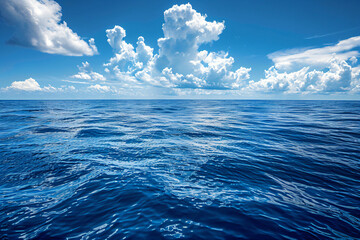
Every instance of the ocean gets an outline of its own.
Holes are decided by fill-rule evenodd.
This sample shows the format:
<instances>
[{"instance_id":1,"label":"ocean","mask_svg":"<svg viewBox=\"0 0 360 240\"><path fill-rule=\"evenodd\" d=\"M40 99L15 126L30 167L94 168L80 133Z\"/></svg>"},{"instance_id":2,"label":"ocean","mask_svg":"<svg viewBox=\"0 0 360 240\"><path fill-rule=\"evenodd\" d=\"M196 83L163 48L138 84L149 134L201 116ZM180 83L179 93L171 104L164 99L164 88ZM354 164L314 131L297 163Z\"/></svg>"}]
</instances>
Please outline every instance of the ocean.
<instances>
[{"instance_id":1,"label":"ocean","mask_svg":"<svg viewBox=\"0 0 360 240\"><path fill-rule=\"evenodd\" d=\"M360 239L360 101L310 101L214 100L68 100L64 101L0 101L0 239L260 239Z\"/></svg>"}]
</instances>

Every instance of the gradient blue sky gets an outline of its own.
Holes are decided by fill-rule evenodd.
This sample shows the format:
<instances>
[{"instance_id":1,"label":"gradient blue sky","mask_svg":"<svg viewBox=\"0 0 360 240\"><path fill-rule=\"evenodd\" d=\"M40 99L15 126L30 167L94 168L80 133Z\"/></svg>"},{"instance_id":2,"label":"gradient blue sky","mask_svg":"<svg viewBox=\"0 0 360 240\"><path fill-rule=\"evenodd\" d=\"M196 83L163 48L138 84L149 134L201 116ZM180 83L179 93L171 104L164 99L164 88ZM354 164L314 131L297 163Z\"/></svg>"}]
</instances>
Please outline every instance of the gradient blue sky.
<instances>
[{"instance_id":1,"label":"gradient blue sky","mask_svg":"<svg viewBox=\"0 0 360 240\"><path fill-rule=\"evenodd\" d=\"M48 53L41 47L29 45L29 34L23 36L23 23L28 21L27 16L14 16L3 6L10 3L19 7L29 8L37 0L0 0L1 13L0 36L0 99L125 98L239 98L298 99L360 99L360 69L357 61L360 44L360 1L354 0L269 1L261 0L231 1L227 0L219 1L210 0L204 1L150 1L78 0L74 1L56 0L61 7L62 17L58 24L66 21L68 27L86 42L92 37L99 53L92 56L66 56L55 49L55 53ZM126 36L123 40L135 47L139 36L144 37L146 45L153 48L153 62L157 66L156 54L161 55L157 39L165 37L162 27L164 20L164 11L172 8L177 11L173 6L189 3L196 12L207 16L206 22L224 23L225 27L218 35L219 39L210 38L198 45L198 52L204 50L217 56L220 65L208 68L203 74L191 73L199 68L176 68L180 58L169 55L176 49L183 51L177 40L163 57L172 63L146 69L150 80L138 79L137 72L146 68L127 72L120 67L120 71L134 78L135 83L121 79L112 68L119 66L119 61L108 67L104 66L117 53L121 53L122 49L110 46L105 31L118 25L126 31ZM179 79L169 81L170 75L160 72L165 68L172 69L171 73ZM232 76L239 68L250 69L247 74L243 73L237 77ZM230 67L221 61L231 56L234 60ZM215 59L209 58L200 63L207 68ZM91 79L76 78L80 72L88 74ZM31 78L30 87L23 82ZM197 61L199 56L191 53L193 58ZM100 74L103 78L95 77L92 73ZM138 60L129 60L126 66ZM43 5L55 3L47 0ZM197 77L189 79L189 73ZM14 33L18 40L12 41ZM92 55L91 50L87 49L88 55ZM56 31L53 41L57 41ZM340 41L340 50L336 46ZM228 52L228 56L219 54Z\"/></svg>"}]
</instances>

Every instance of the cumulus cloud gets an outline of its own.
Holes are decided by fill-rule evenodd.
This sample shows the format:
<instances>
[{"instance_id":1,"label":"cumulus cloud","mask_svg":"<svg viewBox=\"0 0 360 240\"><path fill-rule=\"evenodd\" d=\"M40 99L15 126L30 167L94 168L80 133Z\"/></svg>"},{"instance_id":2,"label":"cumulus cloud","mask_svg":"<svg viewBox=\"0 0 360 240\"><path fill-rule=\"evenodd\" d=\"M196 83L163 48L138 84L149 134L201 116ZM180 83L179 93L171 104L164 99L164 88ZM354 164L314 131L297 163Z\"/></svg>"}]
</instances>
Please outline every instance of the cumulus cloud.
<instances>
[{"instance_id":1,"label":"cumulus cloud","mask_svg":"<svg viewBox=\"0 0 360 240\"><path fill-rule=\"evenodd\" d=\"M81 56L86 55L91 56L98 53L94 40L91 38L87 43L83 40L67 26L66 22L61 20L62 15L61 10L61 6L53 0L0 0L0 10L5 19L11 24L15 26L15 31L14 35L9 41L8 43L34 48L40 51L52 54L57 54L71 56Z\"/></svg>"},{"instance_id":2,"label":"cumulus cloud","mask_svg":"<svg viewBox=\"0 0 360 240\"><path fill-rule=\"evenodd\" d=\"M328 65L326 69L316 70L317 69L312 70L309 66L296 71L288 72L282 72L274 66L265 71L265 78L258 81L250 81L247 90L252 90L266 92L274 92L297 93L307 94L312 93L325 93L356 92L360 89L359 72L359 68L357 67L353 68L348 61L333 58Z\"/></svg>"},{"instance_id":3,"label":"cumulus cloud","mask_svg":"<svg viewBox=\"0 0 360 240\"><path fill-rule=\"evenodd\" d=\"M248 86L244 89L253 91L270 92L299 93L303 94L318 93L325 94L347 92L353 93L358 92L359 86L359 66L356 65L359 52L353 49L360 46L360 36L342 40L336 44L318 48L306 49L301 50L297 49L282 52L278 52L268 55L270 59L274 62L274 66L265 71L265 77L259 81L250 81Z\"/></svg>"},{"instance_id":4,"label":"cumulus cloud","mask_svg":"<svg viewBox=\"0 0 360 240\"><path fill-rule=\"evenodd\" d=\"M235 60L225 51L214 52L209 49L209 43L219 40L220 36L225 28L225 22L211 21L207 20L207 16L197 12L190 4L175 5L164 12L163 36L157 40L158 51L146 44L144 37L140 36L135 44L126 42L126 30L117 25L113 28L106 30L107 42L113 50L113 56L104 64L104 75L95 72L90 69L89 63L85 62L79 67L79 72L71 78L89 81L105 81L105 75L108 80L107 85L113 84L111 87L97 84L89 86L87 90L102 92L116 92L116 84L122 89L139 93L138 89L169 94L182 94L191 92L195 94L203 94L214 93L217 89L224 93L232 91L241 94L255 92L270 92L294 94L311 94L356 93L360 92L360 67L358 63L360 40L360 36L349 38L334 44L316 48L296 49L276 52L268 55L273 64L265 73L265 77L258 81L250 80L251 67L235 67Z\"/></svg>"},{"instance_id":5,"label":"cumulus cloud","mask_svg":"<svg viewBox=\"0 0 360 240\"><path fill-rule=\"evenodd\" d=\"M35 79L31 78L30 78L23 81L15 81L9 86L1 89L7 91L12 90L25 91L29 92L38 91L49 92L53 92L62 91L60 92L69 91L76 91L76 90L74 86L67 86L65 85L58 88L56 88L50 85L42 87L39 84Z\"/></svg>"},{"instance_id":6,"label":"cumulus cloud","mask_svg":"<svg viewBox=\"0 0 360 240\"><path fill-rule=\"evenodd\" d=\"M92 85L88 87L89 90L93 90L101 92L109 92L111 90L109 86L102 85L96 84L97 85Z\"/></svg>"},{"instance_id":7,"label":"cumulus cloud","mask_svg":"<svg viewBox=\"0 0 360 240\"><path fill-rule=\"evenodd\" d=\"M218 40L220 35L225 27L223 22L215 22L217 21L210 22L206 21L206 17L195 11L190 4L180 5L181 6L175 5L164 12L164 22L163 27L164 37L157 40L160 49L157 64L159 68L171 67L176 72L183 74L191 74L196 69L192 61L198 60L198 49L201 44Z\"/></svg>"},{"instance_id":8,"label":"cumulus cloud","mask_svg":"<svg viewBox=\"0 0 360 240\"><path fill-rule=\"evenodd\" d=\"M218 40L220 35L225 28L224 22L206 21L206 15L201 14L194 10L190 4L185 4L181 5L175 5L164 12L164 23L162 27L164 36L158 40L159 52L154 54L153 48L145 44L145 39L141 36L138 39L136 47L124 40L126 36L126 32L121 26L116 26L112 29L106 30L109 45L114 49L114 56L104 66L106 67L105 71L127 84L131 83L135 84L147 85L170 88L190 88L213 89L228 89L241 88L250 77L249 73L252 69L243 67L233 70L234 59L225 52L217 52L199 51L199 47L204 44Z\"/></svg>"},{"instance_id":9,"label":"cumulus cloud","mask_svg":"<svg viewBox=\"0 0 360 240\"><path fill-rule=\"evenodd\" d=\"M87 62L83 62L79 67L78 65L79 72L71 77L72 78L84 80L95 81L106 81L106 78L101 74L90 70L90 64Z\"/></svg>"},{"instance_id":10,"label":"cumulus cloud","mask_svg":"<svg viewBox=\"0 0 360 240\"><path fill-rule=\"evenodd\" d=\"M353 93L360 93L360 66L359 66L352 68L352 74L351 91Z\"/></svg>"},{"instance_id":11,"label":"cumulus cloud","mask_svg":"<svg viewBox=\"0 0 360 240\"><path fill-rule=\"evenodd\" d=\"M41 91L42 89L36 80L32 78L30 78L23 81L14 81L8 89L22 90L25 91Z\"/></svg>"},{"instance_id":12,"label":"cumulus cloud","mask_svg":"<svg viewBox=\"0 0 360 240\"><path fill-rule=\"evenodd\" d=\"M123 80L130 79L130 81L135 81L137 80L132 80L134 76L133 75L138 71L145 68L153 58L153 49L145 44L144 38L140 36L138 39L136 50L132 44L126 42L124 39L126 36L126 31L121 27L116 25L113 29L106 30L107 40L109 44L113 49L115 53L114 57L110 59L108 63L104 64L104 66L111 68L117 77L123 79ZM107 72L111 72L108 68L105 68Z\"/></svg>"}]
</instances>

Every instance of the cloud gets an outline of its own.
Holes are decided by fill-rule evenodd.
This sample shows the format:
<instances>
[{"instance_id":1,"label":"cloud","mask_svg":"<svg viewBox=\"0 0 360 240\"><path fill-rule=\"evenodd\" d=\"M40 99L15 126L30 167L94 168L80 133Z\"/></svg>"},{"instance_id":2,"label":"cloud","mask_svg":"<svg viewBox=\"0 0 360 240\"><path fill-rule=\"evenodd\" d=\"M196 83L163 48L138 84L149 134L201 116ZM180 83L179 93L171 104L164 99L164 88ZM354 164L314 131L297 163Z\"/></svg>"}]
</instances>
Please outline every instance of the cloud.
<instances>
[{"instance_id":1,"label":"cloud","mask_svg":"<svg viewBox=\"0 0 360 240\"><path fill-rule=\"evenodd\" d=\"M71 77L72 78L84 80L97 81L106 81L106 78L101 74L90 70L90 64L87 62L83 62L81 66L78 66L79 72Z\"/></svg>"},{"instance_id":2,"label":"cloud","mask_svg":"<svg viewBox=\"0 0 360 240\"><path fill-rule=\"evenodd\" d=\"M87 85L90 83L86 81L80 81L66 80L62 80L60 81L67 82L77 84L83 84Z\"/></svg>"},{"instance_id":3,"label":"cloud","mask_svg":"<svg viewBox=\"0 0 360 240\"><path fill-rule=\"evenodd\" d=\"M15 81L10 85L12 86L6 88L10 89L13 89L27 91L41 91L42 89L36 80L32 78L30 78L23 81Z\"/></svg>"},{"instance_id":4,"label":"cloud","mask_svg":"<svg viewBox=\"0 0 360 240\"><path fill-rule=\"evenodd\" d=\"M344 60L333 58L326 69L318 70L310 70L310 67L305 67L297 71L289 72L280 72L274 65L265 71L265 78L258 81L250 81L249 86L245 89L250 90L266 92L274 92L297 93L307 94L312 93L323 93L321 94L348 92L357 92L360 88L360 80L359 67L352 67L350 63Z\"/></svg>"},{"instance_id":5,"label":"cloud","mask_svg":"<svg viewBox=\"0 0 360 240\"><path fill-rule=\"evenodd\" d=\"M109 44L113 49L115 53L114 57L110 59L108 63L103 65L107 67L111 67L116 72L120 72L124 74L130 75L143 68L152 60L153 56L153 49L146 45L144 38L140 36L138 39L136 50L132 44L128 43L124 40L123 40L126 36L126 31L121 27L116 25L113 29L106 30L107 40Z\"/></svg>"},{"instance_id":6,"label":"cloud","mask_svg":"<svg viewBox=\"0 0 360 240\"><path fill-rule=\"evenodd\" d=\"M138 39L136 49L132 44L125 42L126 32L121 26L116 26L112 29L106 30L109 45L114 49L114 56L105 65L105 71L125 84L140 85L147 85L166 88L235 89L239 88L245 84L250 77L249 73L252 69L243 67L233 70L234 59L225 52L221 52L199 51L199 47L207 43L218 40L220 35L225 28L224 22L206 21L206 15L202 15L193 9L190 4L185 4L181 5L175 5L164 12L164 23L162 27L164 36L158 40L159 51L155 55L153 48L145 44L145 39L141 36Z\"/></svg>"},{"instance_id":7,"label":"cloud","mask_svg":"<svg viewBox=\"0 0 360 240\"><path fill-rule=\"evenodd\" d=\"M352 74L351 91L353 93L360 93L360 66L359 66L352 68Z\"/></svg>"},{"instance_id":8,"label":"cloud","mask_svg":"<svg viewBox=\"0 0 360 240\"><path fill-rule=\"evenodd\" d=\"M15 81L9 86L0 90L6 90L4 91L14 90L32 92L36 91L49 92L53 92L62 91L60 92L69 91L76 91L75 87L73 86L67 86L65 85L58 88L56 88L50 85L42 87L39 84L35 79L31 78L30 78L23 81Z\"/></svg>"},{"instance_id":9,"label":"cloud","mask_svg":"<svg viewBox=\"0 0 360 240\"><path fill-rule=\"evenodd\" d=\"M160 49L158 61L157 63L159 68L170 67L176 72L183 74L191 74L196 69L192 61L198 60L198 49L201 44L218 40L220 35L225 27L224 23L215 21L211 22L206 21L206 17L195 11L190 4L180 5L181 6L175 5L164 12L164 18L165 22L162 27L163 29L164 37L157 40Z\"/></svg>"},{"instance_id":10,"label":"cloud","mask_svg":"<svg viewBox=\"0 0 360 240\"><path fill-rule=\"evenodd\" d=\"M92 85L88 87L89 90L93 90L101 92L109 92L111 90L109 86L102 85L96 84L97 85Z\"/></svg>"},{"instance_id":11,"label":"cloud","mask_svg":"<svg viewBox=\"0 0 360 240\"><path fill-rule=\"evenodd\" d=\"M289 70L298 67L308 66L317 67L326 67L331 61L335 57L340 60L347 60L353 57L359 57L359 52L353 48L360 47L360 36L356 36L351 38L340 41L336 44L324 47L319 48L305 49L295 49L284 51L280 51L267 55L273 61L276 68L283 70Z\"/></svg>"},{"instance_id":12,"label":"cloud","mask_svg":"<svg viewBox=\"0 0 360 240\"><path fill-rule=\"evenodd\" d=\"M256 81L250 81L245 90L249 91L303 94L323 94L342 93L346 92L350 93L354 93L358 92L360 88L359 82L359 66L356 65L358 61L359 52L355 48L360 47L360 36L358 36L340 41L336 44L318 48L306 49L302 50L298 49L272 53L268 55L275 65L265 71L265 78Z\"/></svg>"},{"instance_id":13,"label":"cloud","mask_svg":"<svg viewBox=\"0 0 360 240\"><path fill-rule=\"evenodd\" d=\"M325 34L320 35L316 35L305 38L306 39L308 40L313 39L321 38L329 36L336 35L341 33L345 33L353 30L359 29L359 27L355 27L355 28L346 29L341 31L333 32Z\"/></svg>"},{"instance_id":14,"label":"cloud","mask_svg":"<svg viewBox=\"0 0 360 240\"><path fill-rule=\"evenodd\" d=\"M87 43L82 39L68 27L66 22L61 20L62 15L61 10L61 6L53 0L0 0L0 10L5 19L11 24L15 26L15 31L14 35L9 41L9 43L37 49L42 52L71 56L81 56L86 55L91 56L98 53L93 37Z\"/></svg>"},{"instance_id":15,"label":"cloud","mask_svg":"<svg viewBox=\"0 0 360 240\"><path fill-rule=\"evenodd\" d=\"M224 51L211 51L209 43L219 40L222 33L225 29L225 22L207 21L207 16L197 12L190 4L175 5L164 12L163 36L157 40L158 51L146 44L144 37L140 36L135 44L126 42L126 30L116 24L113 28L106 30L107 42L113 50L113 55L104 65L104 75L91 70L88 62L84 62L79 68L79 72L71 77L78 79L89 81L107 81L108 86L96 84L84 89L102 92L115 92L119 89L138 94L140 91L167 94L214 94L218 92L244 95L255 92L265 93L310 94L360 93L360 68L358 64L360 41L360 36L349 38L334 44L316 48L296 49L275 52L267 56L273 61L273 66L266 70L264 78L258 81L250 80L251 67L235 67L235 59Z\"/></svg>"}]
</instances>

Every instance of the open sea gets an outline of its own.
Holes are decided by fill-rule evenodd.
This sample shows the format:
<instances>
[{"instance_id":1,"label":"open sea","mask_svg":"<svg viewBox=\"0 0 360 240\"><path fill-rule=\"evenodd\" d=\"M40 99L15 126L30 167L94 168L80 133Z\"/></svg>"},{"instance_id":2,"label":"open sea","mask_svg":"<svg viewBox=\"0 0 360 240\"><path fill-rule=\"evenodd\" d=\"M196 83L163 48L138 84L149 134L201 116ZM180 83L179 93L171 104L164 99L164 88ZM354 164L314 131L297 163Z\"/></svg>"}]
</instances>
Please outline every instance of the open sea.
<instances>
[{"instance_id":1,"label":"open sea","mask_svg":"<svg viewBox=\"0 0 360 240\"><path fill-rule=\"evenodd\" d=\"M195 100L101 100L81 101L0 101L0 239L218 239L360 239L360 101L267 101Z\"/></svg>"}]
</instances>

